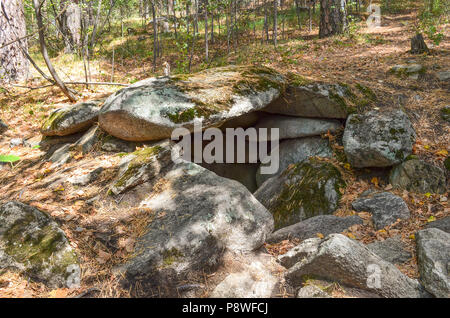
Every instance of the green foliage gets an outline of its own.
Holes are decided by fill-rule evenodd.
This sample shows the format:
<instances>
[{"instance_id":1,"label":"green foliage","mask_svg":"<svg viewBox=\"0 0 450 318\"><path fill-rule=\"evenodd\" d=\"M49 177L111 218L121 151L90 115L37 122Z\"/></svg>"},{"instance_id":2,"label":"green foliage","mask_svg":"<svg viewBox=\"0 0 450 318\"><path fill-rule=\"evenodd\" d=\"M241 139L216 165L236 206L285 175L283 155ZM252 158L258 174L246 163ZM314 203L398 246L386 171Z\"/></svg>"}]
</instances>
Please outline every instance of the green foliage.
<instances>
[{"instance_id":1,"label":"green foliage","mask_svg":"<svg viewBox=\"0 0 450 318\"><path fill-rule=\"evenodd\" d=\"M0 162L5 163L11 163L11 164L17 161L21 160L19 156L13 155L0 155Z\"/></svg>"},{"instance_id":2,"label":"green foliage","mask_svg":"<svg viewBox=\"0 0 450 318\"><path fill-rule=\"evenodd\" d=\"M449 22L449 18L450 8L448 4L448 0L428 0L424 2L419 14L418 32L422 31L426 34L429 39L432 40L435 45L439 45L444 38L443 29L441 30L438 26Z\"/></svg>"}]
</instances>

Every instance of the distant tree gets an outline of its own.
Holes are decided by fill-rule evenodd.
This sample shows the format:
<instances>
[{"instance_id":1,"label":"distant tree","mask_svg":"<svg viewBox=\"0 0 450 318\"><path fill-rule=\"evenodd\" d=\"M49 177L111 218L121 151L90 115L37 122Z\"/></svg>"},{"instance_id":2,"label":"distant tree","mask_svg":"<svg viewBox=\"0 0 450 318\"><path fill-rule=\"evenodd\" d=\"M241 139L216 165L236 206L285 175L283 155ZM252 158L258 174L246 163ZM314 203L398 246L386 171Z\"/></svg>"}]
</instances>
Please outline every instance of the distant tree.
<instances>
[{"instance_id":1,"label":"distant tree","mask_svg":"<svg viewBox=\"0 0 450 318\"><path fill-rule=\"evenodd\" d=\"M28 49L27 40L25 39L26 33L26 26L22 1L20 0L0 0L0 81L10 82L11 81L18 81L27 78L29 71L29 63L26 56L26 53Z\"/></svg>"},{"instance_id":2,"label":"distant tree","mask_svg":"<svg viewBox=\"0 0 450 318\"><path fill-rule=\"evenodd\" d=\"M67 37L69 43L66 44L66 52L73 52L77 50L80 46L81 42L81 9L76 2L72 2L74 3L70 3L64 15L64 30L68 36Z\"/></svg>"},{"instance_id":3,"label":"distant tree","mask_svg":"<svg viewBox=\"0 0 450 318\"><path fill-rule=\"evenodd\" d=\"M346 30L348 23L347 23L346 0L320 0L320 18L319 33L319 37L322 38L336 34L342 34Z\"/></svg>"}]
</instances>

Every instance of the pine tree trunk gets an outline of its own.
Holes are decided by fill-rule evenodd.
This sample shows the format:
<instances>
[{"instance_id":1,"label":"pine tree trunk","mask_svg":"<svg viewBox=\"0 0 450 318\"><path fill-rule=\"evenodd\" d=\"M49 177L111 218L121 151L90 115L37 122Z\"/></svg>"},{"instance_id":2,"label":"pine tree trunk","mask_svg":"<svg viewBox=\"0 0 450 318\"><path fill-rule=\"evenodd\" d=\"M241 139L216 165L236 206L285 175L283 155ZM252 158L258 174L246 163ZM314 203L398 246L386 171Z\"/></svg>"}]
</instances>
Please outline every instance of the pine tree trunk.
<instances>
[{"instance_id":1,"label":"pine tree trunk","mask_svg":"<svg viewBox=\"0 0 450 318\"><path fill-rule=\"evenodd\" d=\"M209 57L208 36L208 10L207 5L208 7L208 1L206 0L204 2L204 13L205 35L205 59L207 63L209 61Z\"/></svg>"},{"instance_id":2,"label":"pine tree trunk","mask_svg":"<svg viewBox=\"0 0 450 318\"><path fill-rule=\"evenodd\" d=\"M274 6L274 10L273 12L274 16L274 20L273 37L273 41L275 48L277 45L277 40L278 22L278 18L277 20L278 14L278 0L274 0L273 4Z\"/></svg>"},{"instance_id":3,"label":"pine tree trunk","mask_svg":"<svg viewBox=\"0 0 450 318\"><path fill-rule=\"evenodd\" d=\"M320 16L319 37L322 38L336 34L342 34L346 30L347 26L346 0L321 0L320 3L321 4L320 11Z\"/></svg>"},{"instance_id":4,"label":"pine tree trunk","mask_svg":"<svg viewBox=\"0 0 450 318\"><path fill-rule=\"evenodd\" d=\"M23 50L28 51L27 41L26 38L4 47L3 46L18 39L26 36L26 26L22 1L20 0L0 0L0 48L0 62L0 81L13 82L22 80L27 78L29 74L29 63Z\"/></svg>"}]
</instances>

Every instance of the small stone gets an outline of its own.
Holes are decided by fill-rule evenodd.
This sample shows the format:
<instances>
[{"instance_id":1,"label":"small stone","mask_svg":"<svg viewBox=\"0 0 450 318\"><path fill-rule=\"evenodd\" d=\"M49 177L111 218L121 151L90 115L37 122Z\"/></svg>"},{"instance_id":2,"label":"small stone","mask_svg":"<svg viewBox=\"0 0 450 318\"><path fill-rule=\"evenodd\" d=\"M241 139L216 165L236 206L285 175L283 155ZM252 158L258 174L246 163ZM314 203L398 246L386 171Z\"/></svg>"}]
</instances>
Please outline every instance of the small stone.
<instances>
[{"instance_id":1,"label":"small stone","mask_svg":"<svg viewBox=\"0 0 450 318\"><path fill-rule=\"evenodd\" d=\"M41 128L41 133L45 136L64 136L87 130L90 127L97 121L98 115L102 101L98 99L98 101L85 102L55 110L43 124Z\"/></svg>"},{"instance_id":2,"label":"small stone","mask_svg":"<svg viewBox=\"0 0 450 318\"><path fill-rule=\"evenodd\" d=\"M256 130L263 128L267 129L269 134L268 138L270 141L270 133L271 129L278 129L279 133L279 140L315 136L319 136L328 132L332 133L341 127L341 123L337 120L295 117L278 115L271 115L273 116L266 117L260 120L255 126ZM262 139L257 139L258 142L265 141Z\"/></svg>"},{"instance_id":3,"label":"small stone","mask_svg":"<svg viewBox=\"0 0 450 318\"><path fill-rule=\"evenodd\" d=\"M324 291L318 287L314 285L308 285L304 287L303 287L299 290L297 294L297 298L332 298L331 296Z\"/></svg>"},{"instance_id":4,"label":"small stone","mask_svg":"<svg viewBox=\"0 0 450 318\"><path fill-rule=\"evenodd\" d=\"M52 166L53 168L58 167L68 162L71 158L70 150L71 146L70 144L66 144L57 149L51 156L48 160L49 161L53 163Z\"/></svg>"},{"instance_id":5,"label":"small stone","mask_svg":"<svg viewBox=\"0 0 450 318\"><path fill-rule=\"evenodd\" d=\"M406 250L405 244L401 241L399 237L395 237L393 238L389 238L383 241L377 241L367 245L368 248L374 253L379 256L386 261L395 264L402 264L412 258L412 254Z\"/></svg>"},{"instance_id":6,"label":"small stone","mask_svg":"<svg viewBox=\"0 0 450 318\"><path fill-rule=\"evenodd\" d=\"M446 81L450 79L450 71L440 71L442 72L437 72L436 74L439 80L442 81Z\"/></svg>"},{"instance_id":7,"label":"small stone","mask_svg":"<svg viewBox=\"0 0 450 318\"><path fill-rule=\"evenodd\" d=\"M286 239L297 239L304 240L310 238L316 237L318 233L326 236L333 233L339 233L356 224L363 224L363 220L358 216L354 215L345 217L340 217L333 215L320 215L318 216L312 217L303 221L280 229L271 234L267 240L268 243L277 243Z\"/></svg>"},{"instance_id":8,"label":"small stone","mask_svg":"<svg viewBox=\"0 0 450 318\"><path fill-rule=\"evenodd\" d=\"M450 122L450 105L446 105L446 106L442 108L440 112L441 114L441 118L448 122Z\"/></svg>"},{"instance_id":9,"label":"small stone","mask_svg":"<svg viewBox=\"0 0 450 318\"><path fill-rule=\"evenodd\" d=\"M275 294L279 279L273 274L260 262L254 262L242 272L229 274L214 290L210 296L214 298L269 298Z\"/></svg>"},{"instance_id":10,"label":"small stone","mask_svg":"<svg viewBox=\"0 0 450 318\"><path fill-rule=\"evenodd\" d=\"M23 140L20 138L14 138L10 140L10 145L9 143L10 148L15 148L13 147L19 146L23 144Z\"/></svg>"},{"instance_id":11,"label":"small stone","mask_svg":"<svg viewBox=\"0 0 450 318\"><path fill-rule=\"evenodd\" d=\"M352 203L353 209L359 212L361 211L370 212L372 215L372 219L377 230L393 223L399 219L408 219L410 216L410 212L407 205L402 198L389 192L381 192L367 191Z\"/></svg>"},{"instance_id":12,"label":"small stone","mask_svg":"<svg viewBox=\"0 0 450 318\"><path fill-rule=\"evenodd\" d=\"M442 218L429 223L424 227L428 229L432 228L436 228L447 233L450 233L450 216L449 216Z\"/></svg>"},{"instance_id":13,"label":"small stone","mask_svg":"<svg viewBox=\"0 0 450 318\"><path fill-rule=\"evenodd\" d=\"M394 189L402 189L419 193L437 193L441 194L447 192L445 175L443 170L436 166L429 164L424 161L416 159L412 159L402 163L393 168L390 174L390 183L393 185Z\"/></svg>"},{"instance_id":14,"label":"small stone","mask_svg":"<svg viewBox=\"0 0 450 318\"><path fill-rule=\"evenodd\" d=\"M102 133L101 129L97 126L94 126L88 130L71 148L76 149L80 151L84 154L86 154L93 150L95 145L100 141L100 137Z\"/></svg>"},{"instance_id":15,"label":"small stone","mask_svg":"<svg viewBox=\"0 0 450 318\"><path fill-rule=\"evenodd\" d=\"M73 176L67 179L68 182L74 185L84 186L96 180L99 174L104 170L101 166L87 173Z\"/></svg>"},{"instance_id":16,"label":"small stone","mask_svg":"<svg viewBox=\"0 0 450 318\"><path fill-rule=\"evenodd\" d=\"M402 78L403 77L408 77L414 79L418 79L419 75L424 73L425 69L422 65L418 64L410 64L408 65L395 65L395 66L391 68L390 72Z\"/></svg>"}]
</instances>

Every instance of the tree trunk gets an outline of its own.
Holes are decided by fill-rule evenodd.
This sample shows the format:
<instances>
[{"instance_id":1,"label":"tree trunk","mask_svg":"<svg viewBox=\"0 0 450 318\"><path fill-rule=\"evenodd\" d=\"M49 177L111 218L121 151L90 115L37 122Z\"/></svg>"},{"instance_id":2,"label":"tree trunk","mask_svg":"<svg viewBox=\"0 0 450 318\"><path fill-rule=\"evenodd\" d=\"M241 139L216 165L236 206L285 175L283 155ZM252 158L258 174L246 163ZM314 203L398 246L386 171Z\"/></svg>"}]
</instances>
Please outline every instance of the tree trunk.
<instances>
[{"instance_id":1,"label":"tree trunk","mask_svg":"<svg viewBox=\"0 0 450 318\"><path fill-rule=\"evenodd\" d=\"M204 19L205 27L204 25L205 31L205 59L207 63L209 61L208 42L208 1L206 0L204 0Z\"/></svg>"},{"instance_id":2,"label":"tree trunk","mask_svg":"<svg viewBox=\"0 0 450 318\"><path fill-rule=\"evenodd\" d=\"M278 0L275 0L273 1L274 5L274 20L273 37L273 41L275 48L277 45L277 41L278 19L277 20L278 14Z\"/></svg>"},{"instance_id":3,"label":"tree trunk","mask_svg":"<svg viewBox=\"0 0 450 318\"><path fill-rule=\"evenodd\" d=\"M319 37L322 38L336 34L342 34L346 30L347 26L346 0L320 0L320 16Z\"/></svg>"},{"instance_id":4,"label":"tree trunk","mask_svg":"<svg viewBox=\"0 0 450 318\"><path fill-rule=\"evenodd\" d=\"M94 23L94 27L92 32L91 43L91 53L93 53L94 48L96 40L97 31L100 20L100 16L101 10L102 0L98 0L98 3L96 17Z\"/></svg>"},{"instance_id":5,"label":"tree trunk","mask_svg":"<svg viewBox=\"0 0 450 318\"><path fill-rule=\"evenodd\" d=\"M420 54L427 53L430 51L429 50L425 42L424 41L422 34L418 33L412 38L411 39L411 49L410 53L413 54Z\"/></svg>"},{"instance_id":6,"label":"tree trunk","mask_svg":"<svg viewBox=\"0 0 450 318\"><path fill-rule=\"evenodd\" d=\"M264 26L266 42L270 41L269 40L269 33L268 28L269 30L268 23L268 13L266 0L264 0ZM264 39L264 36L263 37Z\"/></svg>"},{"instance_id":7,"label":"tree trunk","mask_svg":"<svg viewBox=\"0 0 450 318\"><path fill-rule=\"evenodd\" d=\"M23 39L0 49L0 81L13 82L22 80L27 78L29 74L29 64L26 55L22 50L27 50L27 40ZM0 48L5 44L23 37L26 35L26 27L22 1L20 0L0 0Z\"/></svg>"},{"instance_id":8,"label":"tree trunk","mask_svg":"<svg viewBox=\"0 0 450 318\"><path fill-rule=\"evenodd\" d=\"M62 91L70 100L74 102L76 101L76 97L70 92L62 81L57 74L56 71L50 61L47 50L45 42L44 34L44 30L41 11L41 8L39 0L33 0L33 3L35 11L37 24L39 31L39 39L41 51L43 57L50 73L58 86Z\"/></svg>"},{"instance_id":9,"label":"tree trunk","mask_svg":"<svg viewBox=\"0 0 450 318\"><path fill-rule=\"evenodd\" d=\"M157 43L158 39L157 34L156 12L156 10L154 2L152 0L151 5L153 21L153 36L154 34L153 43L153 72L156 72L156 67L157 49Z\"/></svg>"},{"instance_id":10,"label":"tree trunk","mask_svg":"<svg viewBox=\"0 0 450 318\"><path fill-rule=\"evenodd\" d=\"M67 53L72 53L77 51L80 46L81 42L81 36L80 32L81 28L81 10L79 6L75 3L70 3L67 8L62 18L62 23L63 27L62 30L66 43L66 47L65 49Z\"/></svg>"},{"instance_id":11,"label":"tree trunk","mask_svg":"<svg viewBox=\"0 0 450 318\"><path fill-rule=\"evenodd\" d=\"M301 14L300 7L298 1L299 3L299 0L295 0L295 5L297 18L297 22L299 30L301 30Z\"/></svg>"}]
</instances>

